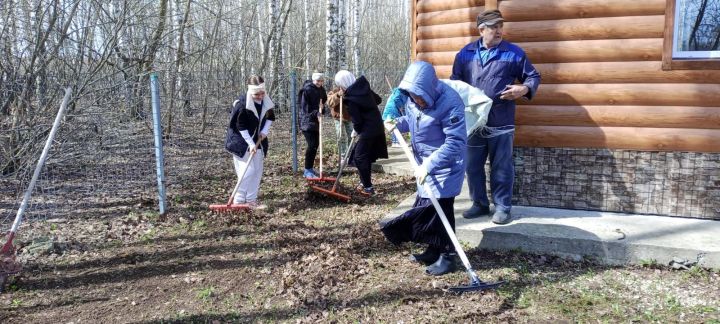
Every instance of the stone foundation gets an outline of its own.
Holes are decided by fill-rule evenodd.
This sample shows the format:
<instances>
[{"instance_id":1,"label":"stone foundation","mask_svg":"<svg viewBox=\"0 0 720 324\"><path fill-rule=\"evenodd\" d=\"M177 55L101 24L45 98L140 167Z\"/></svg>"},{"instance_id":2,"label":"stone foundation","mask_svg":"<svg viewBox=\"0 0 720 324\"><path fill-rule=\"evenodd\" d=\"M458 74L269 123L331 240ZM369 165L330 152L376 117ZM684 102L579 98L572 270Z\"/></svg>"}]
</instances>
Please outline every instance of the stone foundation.
<instances>
[{"instance_id":1,"label":"stone foundation","mask_svg":"<svg viewBox=\"0 0 720 324\"><path fill-rule=\"evenodd\" d=\"M600 149L538 148L528 148L516 147L514 154L516 173L513 201L515 205L593 210L689 217L720 220L720 154L713 153L665 152L646 152Z\"/></svg>"}]
</instances>

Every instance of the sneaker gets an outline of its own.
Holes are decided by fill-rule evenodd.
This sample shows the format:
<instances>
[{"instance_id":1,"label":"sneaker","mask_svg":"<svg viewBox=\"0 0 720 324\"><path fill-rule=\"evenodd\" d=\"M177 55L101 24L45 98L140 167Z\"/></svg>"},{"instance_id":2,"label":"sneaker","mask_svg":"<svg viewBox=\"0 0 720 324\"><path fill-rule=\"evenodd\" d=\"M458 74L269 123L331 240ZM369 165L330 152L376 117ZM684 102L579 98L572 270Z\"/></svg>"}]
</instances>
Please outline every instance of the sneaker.
<instances>
[{"instance_id":1,"label":"sneaker","mask_svg":"<svg viewBox=\"0 0 720 324\"><path fill-rule=\"evenodd\" d=\"M462 213L462 216L467 219L471 219L483 216L489 215L490 211L489 206L480 205L480 204L474 202L470 208Z\"/></svg>"},{"instance_id":2,"label":"sneaker","mask_svg":"<svg viewBox=\"0 0 720 324\"><path fill-rule=\"evenodd\" d=\"M510 223L512 221L512 217L509 211L508 212L497 210L496 210L492 217L492 222L496 224L502 225Z\"/></svg>"},{"instance_id":3,"label":"sneaker","mask_svg":"<svg viewBox=\"0 0 720 324\"><path fill-rule=\"evenodd\" d=\"M399 148L401 147L400 143L393 143L392 142L391 147L395 148Z\"/></svg>"},{"instance_id":4,"label":"sneaker","mask_svg":"<svg viewBox=\"0 0 720 324\"><path fill-rule=\"evenodd\" d=\"M303 175L306 179L318 178L318 176L316 172L312 169L305 169Z\"/></svg>"},{"instance_id":5,"label":"sneaker","mask_svg":"<svg viewBox=\"0 0 720 324\"><path fill-rule=\"evenodd\" d=\"M374 196L376 193L373 187L364 187L361 185L356 188L356 190L362 195L368 197Z\"/></svg>"},{"instance_id":6,"label":"sneaker","mask_svg":"<svg viewBox=\"0 0 720 324\"><path fill-rule=\"evenodd\" d=\"M434 276L441 276L445 274L453 272L457 270L457 265L455 261L456 253L442 253L434 263L430 265L426 268L426 274Z\"/></svg>"}]
</instances>

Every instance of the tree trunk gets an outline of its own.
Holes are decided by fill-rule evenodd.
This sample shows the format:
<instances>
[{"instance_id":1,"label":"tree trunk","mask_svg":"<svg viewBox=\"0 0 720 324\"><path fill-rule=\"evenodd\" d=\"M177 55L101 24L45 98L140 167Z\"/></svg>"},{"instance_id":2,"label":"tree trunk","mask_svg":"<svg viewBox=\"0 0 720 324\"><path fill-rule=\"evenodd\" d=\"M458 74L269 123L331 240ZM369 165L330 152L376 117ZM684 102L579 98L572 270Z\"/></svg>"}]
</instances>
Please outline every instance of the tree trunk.
<instances>
[{"instance_id":1,"label":"tree trunk","mask_svg":"<svg viewBox=\"0 0 720 324\"><path fill-rule=\"evenodd\" d=\"M310 58L312 54L312 48L310 42L310 34L311 23L310 14L308 10L308 1L303 1L304 23L304 43L305 65L305 73L306 79L310 79L313 71L312 66L311 68Z\"/></svg>"},{"instance_id":2,"label":"tree trunk","mask_svg":"<svg viewBox=\"0 0 720 324\"><path fill-rule=\"evenodd\" d=\"M360 38L360 22L359 9L361 2L360 0L354 0L352 7L353 31L352 33L353 37L352 36L353 43L352 47L353 53L353 61L354 71L355 75L359 76L361 74L360 59L359 36Z\"/></svg>"},{"instance_id":3,"label":"tree trunk","mask_svg":"<svg viewBox=\"0 0 720 324\"><path fill-rule=\"evenodd\" d=\"M337 0L326 0L326 39L325 62L325 70L328 75L334 75L338 70L338 55L337 50L338 48L337 43L339 39L338 35L339 31ZM332 79L330 79L329 83L332 83Z\"/></svg>"}]
</instances>

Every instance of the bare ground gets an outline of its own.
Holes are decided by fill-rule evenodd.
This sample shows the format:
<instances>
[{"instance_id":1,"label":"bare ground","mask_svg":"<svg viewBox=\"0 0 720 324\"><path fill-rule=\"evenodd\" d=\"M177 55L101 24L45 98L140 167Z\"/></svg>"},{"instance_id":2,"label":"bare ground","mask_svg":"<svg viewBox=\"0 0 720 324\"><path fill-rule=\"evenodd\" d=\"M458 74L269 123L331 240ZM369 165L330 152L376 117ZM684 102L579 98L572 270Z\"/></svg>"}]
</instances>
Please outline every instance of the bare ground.
<instances>
[{"instance_id":1,"label":"bare ground","mask_svg":"<svg viewBox=\"0 0 720 324\"><path fill-rule=\"evenodd\" d=\"M270 208L250 214L213 214L206 209L209 203L222 203L234 178L227 156L218 151L216 162L186 163L184 172L177 171L169 185L169 216L160 218L154 210L154 202L139 198L123 203L100 203L91 213L79 211L77 217L25 223L18 240L24 273L12 278L5 293L0 294L0 323L98 323L121 322L148 323L185 322L209 323L242 322L660 322L720 323L720 278L719 273L695 267L688 271L674 271L649 261L645 267L608 267L586 262L573 262L553 257L510 252L502 253L474 250L468 254L482 279L506 279L510 282L496 291L458 295L447 292L447 287L467 282L463 271L437 278L424 275L423 267L410 262L407 256L419 246L393 247L378 231L377 221L415 189L411 179L376 174L376 186L381 194L366 200L354 195L352 203L344 204L310 193L304 181L291 173L289 144L277 138L263 177L262 199ZM46 237L55 243L48 254L31 254L26 247L37 237ZM352 188L358 177L349 171L344 181L345 188Z\"/></svg>"}]
</instances>

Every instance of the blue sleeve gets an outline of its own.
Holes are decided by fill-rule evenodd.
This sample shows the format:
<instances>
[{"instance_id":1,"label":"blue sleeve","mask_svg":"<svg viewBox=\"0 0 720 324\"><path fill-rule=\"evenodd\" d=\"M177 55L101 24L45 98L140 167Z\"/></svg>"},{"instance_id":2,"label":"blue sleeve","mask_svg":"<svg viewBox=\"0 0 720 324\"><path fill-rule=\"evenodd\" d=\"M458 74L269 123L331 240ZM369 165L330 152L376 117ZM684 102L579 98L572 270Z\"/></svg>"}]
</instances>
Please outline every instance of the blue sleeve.
<instances>
[{"instance_id":1,"label":"blue sleeve","mask_svg":"<svg viewBox=\"0 0 720 324\"><path fill-rule=\"evenodd\" d=\"M464 62L462 62L461 56L461 52L458 52L455 57L452 69L452 73L450 77L448 78L451 80L463 80L463 68Z\"/></svg>"},{"instance_id":2,"label":"blue sleeve","mask_svg":"<svg viewBox=\"0 0 720 324\"><path fill-rule=\"evenodd\" d=\"M396 128L402 133L406 133L409 132L409 128L408 121L407 122L408 116L404 115L395 119L396 124Z\"/></svg>"},{"instance_id":3,"label":"blue sleeve","mask_svg":"<svg viewBox=\"0 0 720 324\"><path fill-rule=\"evenodd\" d=\"M393 119L402 116L400 108L404 106L407 100L407 96L399 89L395 88L388 99L382 114L382 120Z\"/></svg>"},{"instance_id":4,"label":"blue sleeve","mask_svg":"<svg viewBox=\"0 0 720 324\"><path fill-rule=\"evenodd\" d=\"M466 127L464 115L464 106L462 101L452 103L452 107L448 111L441 120L442 130L445 135L445 141L441 146L428 157L423 160L423 165L427 170L429 174L433 174L439 170L450 166L459 159L464 160L467 138L466 131Z\"/></svg>"},{"instance_id":5,"label":"blue sleeve","mask_svg":"<svg viewBox=\"0 0 720 324\"><path fill-rule=\"evenodd\" d=\"M525 96L530 101L534 96L538 88L541 81L541 77L540 74L531 63L527 56L523 55L523 59L521 60L522 68L522 73L519 79L523 84L528 87L529 91Z\"/></svg>"}]
</instances>

